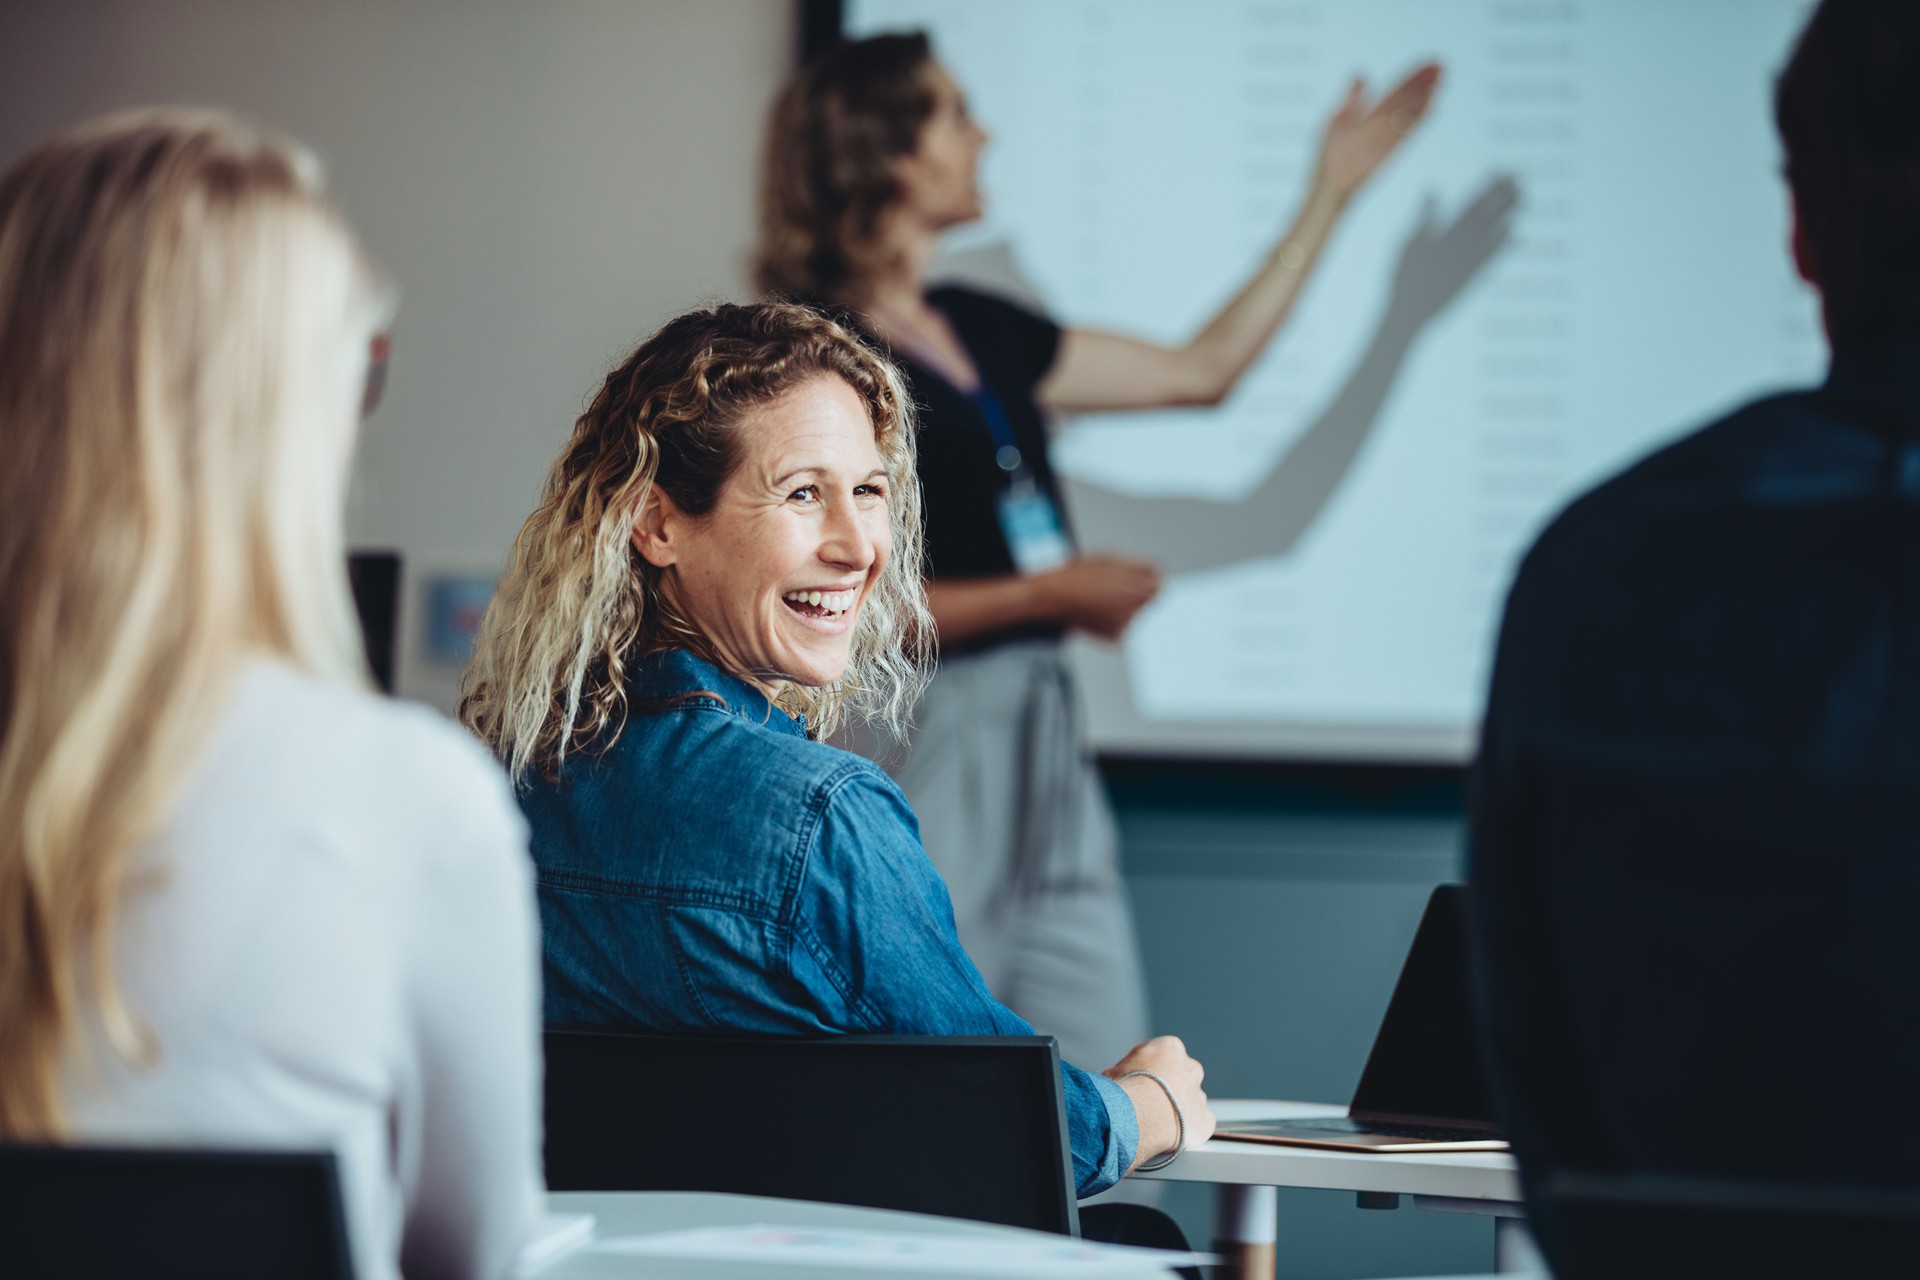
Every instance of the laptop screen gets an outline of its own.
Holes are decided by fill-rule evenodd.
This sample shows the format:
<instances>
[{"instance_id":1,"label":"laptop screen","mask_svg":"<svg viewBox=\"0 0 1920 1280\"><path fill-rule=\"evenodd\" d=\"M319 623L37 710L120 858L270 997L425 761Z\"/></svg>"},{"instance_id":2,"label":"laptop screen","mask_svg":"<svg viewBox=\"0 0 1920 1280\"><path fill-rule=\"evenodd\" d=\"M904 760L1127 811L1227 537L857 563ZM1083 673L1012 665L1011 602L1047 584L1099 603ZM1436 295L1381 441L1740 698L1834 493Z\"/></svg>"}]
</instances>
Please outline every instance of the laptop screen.
<instances>
[{"instance_id":1,"label":"laptop screen","mask_svg":"<svg viewBox=\"0 0 1920 1280\"><path fill-rule=\"evenodd\" d=\"M1492 1125L1493 1116L1479 1063L1469 1000L1464 919L1464 886L1442 884L1432 894L1354 1096L1350 1112L1359 1119L1370 1115L1452 1121Z\"/></svg>"}]
</instances>

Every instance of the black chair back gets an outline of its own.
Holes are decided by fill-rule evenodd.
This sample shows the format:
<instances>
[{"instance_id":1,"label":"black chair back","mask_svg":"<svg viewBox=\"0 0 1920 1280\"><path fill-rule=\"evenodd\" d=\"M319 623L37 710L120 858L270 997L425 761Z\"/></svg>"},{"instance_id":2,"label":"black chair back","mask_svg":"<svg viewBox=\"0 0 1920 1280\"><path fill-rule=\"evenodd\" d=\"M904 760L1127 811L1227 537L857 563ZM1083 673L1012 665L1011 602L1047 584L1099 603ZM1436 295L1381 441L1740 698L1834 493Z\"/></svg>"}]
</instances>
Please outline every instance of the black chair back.
<instances>
[{"instance_id":1,"label":"black chair back","mask_svg":"<svg viewBox=\"0 0 1920 1280\"><path fill-rule=\"evenodd\" d=\"M17 1276L58 1276L70 1280L120 1280L124 1277L192 1277L196 1280L353 1280L354 1272L333 1154L0 1144L0 1272Z\"/></svg>"},{"instance_id":2,"label":"black chair back","mask_svg":"<svg viewBox=\"0 0 1920 1280\"><path fill-rule=\"evenodd\" d=\"M763 1195L931 1213L1074 1235L1078 1226L1057 1049L1051 1037L865 1037L714 1039L553 1030L546 1032L546 1176L554 1191L683 1190Z\"/></svg>"},{"instance_id":3,"label":"black chair back","mask_svg":"<svg viewBox=\"0 0 1920 1280\"><path fill-rule=\"evenodd\" d=\"M1913 1274L1920 1261L1920 1191L1806 1187L1661 1175L1561 1172L1543 1180L1529 1209L1561 1280L1695 1280L1707 1276L1737 1276L1745 1280L1803 1280L1819 1276Z\"/></svg>"}]
</instances>

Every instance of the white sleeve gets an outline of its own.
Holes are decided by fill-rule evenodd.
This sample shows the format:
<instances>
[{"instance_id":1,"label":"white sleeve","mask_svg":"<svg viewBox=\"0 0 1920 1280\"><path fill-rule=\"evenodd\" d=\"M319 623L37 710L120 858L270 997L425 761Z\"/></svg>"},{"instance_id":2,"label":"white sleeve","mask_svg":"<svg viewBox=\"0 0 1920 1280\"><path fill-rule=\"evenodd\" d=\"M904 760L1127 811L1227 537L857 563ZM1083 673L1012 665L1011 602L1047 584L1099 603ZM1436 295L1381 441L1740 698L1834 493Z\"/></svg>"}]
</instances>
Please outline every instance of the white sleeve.
<instances>
[{"instance_id":1,"label":"white sleeve","mask_svg":"<svg viewBox=\"0 0 1920 1280\"><path fill-rule=\"evenodd\" d=\"M525 825L499 770L477 750L453 760L462 795L438 809L405 953L415 1083L410 1115L396 1115L398 1167L405 1203L400 1265L408 1279L502 1280L514 1271L517 1252L538 1219L542 1193L539 933Z\"/></svg>"}]
</instances>

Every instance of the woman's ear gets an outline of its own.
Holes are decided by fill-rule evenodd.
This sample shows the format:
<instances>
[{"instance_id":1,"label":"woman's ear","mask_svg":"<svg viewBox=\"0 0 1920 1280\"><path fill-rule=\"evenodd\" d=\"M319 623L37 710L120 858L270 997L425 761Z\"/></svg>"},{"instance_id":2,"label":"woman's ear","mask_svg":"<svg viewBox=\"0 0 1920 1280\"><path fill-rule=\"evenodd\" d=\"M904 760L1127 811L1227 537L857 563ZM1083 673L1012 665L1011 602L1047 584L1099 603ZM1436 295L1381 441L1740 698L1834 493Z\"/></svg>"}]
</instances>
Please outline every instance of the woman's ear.
<instances>
[{"instance_id":1,"label":"woman's ear","mask_svg":"<svg viewBox=\"0 0 1920 1280\"><path fill-rule=\"evenodd\" d=\"M641 506L630 535L633 546L650 565L663 569L675 563L677 546L675 535L682 520L681 514L669 496L654 487Z\"/></svg>"},{"instance_id":2,"label":"woman's ear","mask_svg":"<svg viewBox=\"0 0 1920 1280\"><path fill-rule=\"evenodd\" d=\"M1790 204L1790 248L1798 275L1820 295L1822 326L1831 339L1830 315L1827 311L1824 289L1819 274L1819 266L1799 211L1797 197Z\"/></svg>"},{"instance_id":3,"label":"woman's ear","mask_svg":"<svg viewBox=\"0 0 1920 1280\"><path fill-rule=\"evenodd\" d=\"M1790 248L1796 270L1801 279L1816 289L1820 287L1817 263L1806 235L1798 207L1797 198L1790 198Z\"/></svg>"}]
</instances>

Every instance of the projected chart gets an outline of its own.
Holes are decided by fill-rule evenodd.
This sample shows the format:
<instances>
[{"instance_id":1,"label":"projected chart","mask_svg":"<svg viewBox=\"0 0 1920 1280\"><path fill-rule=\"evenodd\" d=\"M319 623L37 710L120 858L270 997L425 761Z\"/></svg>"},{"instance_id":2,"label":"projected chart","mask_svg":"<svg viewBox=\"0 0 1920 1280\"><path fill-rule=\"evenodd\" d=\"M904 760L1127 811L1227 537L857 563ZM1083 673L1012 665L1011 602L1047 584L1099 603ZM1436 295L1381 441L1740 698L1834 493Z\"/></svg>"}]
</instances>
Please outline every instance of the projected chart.
<instances>
[{"instance_id":1,"label":"projected chart","mask_svg":"<svg viewBox=\"0 0 1920 1280\"><path fill-rule=\"evenodd\" d=\"M851 0L850 31L927 28L992 136L983 172L989 218L954 238L948 271L1029 299L1063 323L1184 341L1268 251L1306 188L1324 119L1356 72L1380 89L1429 56L1446 67L1433 114L1355 202L1287 327L1229 401L1218 409L1089 416L1065 424L1057 446L1081 545L1147 554L1169 569L1169 585L1117 648L1088 645L1082 656L1098 745L1135 752L1461 760L1470 752L1504 591L1519 553L1561 503L1635 457L1756 393L1817 380L1825 363L1814 296L1790 273L1787 204L1770 124L1771 81L1808 9L1804 0L1284 0L1267 3L1018 3ZM1506 239L1488 234L1496 210L1518 192Z\"/></svg>"}]
</instances>

